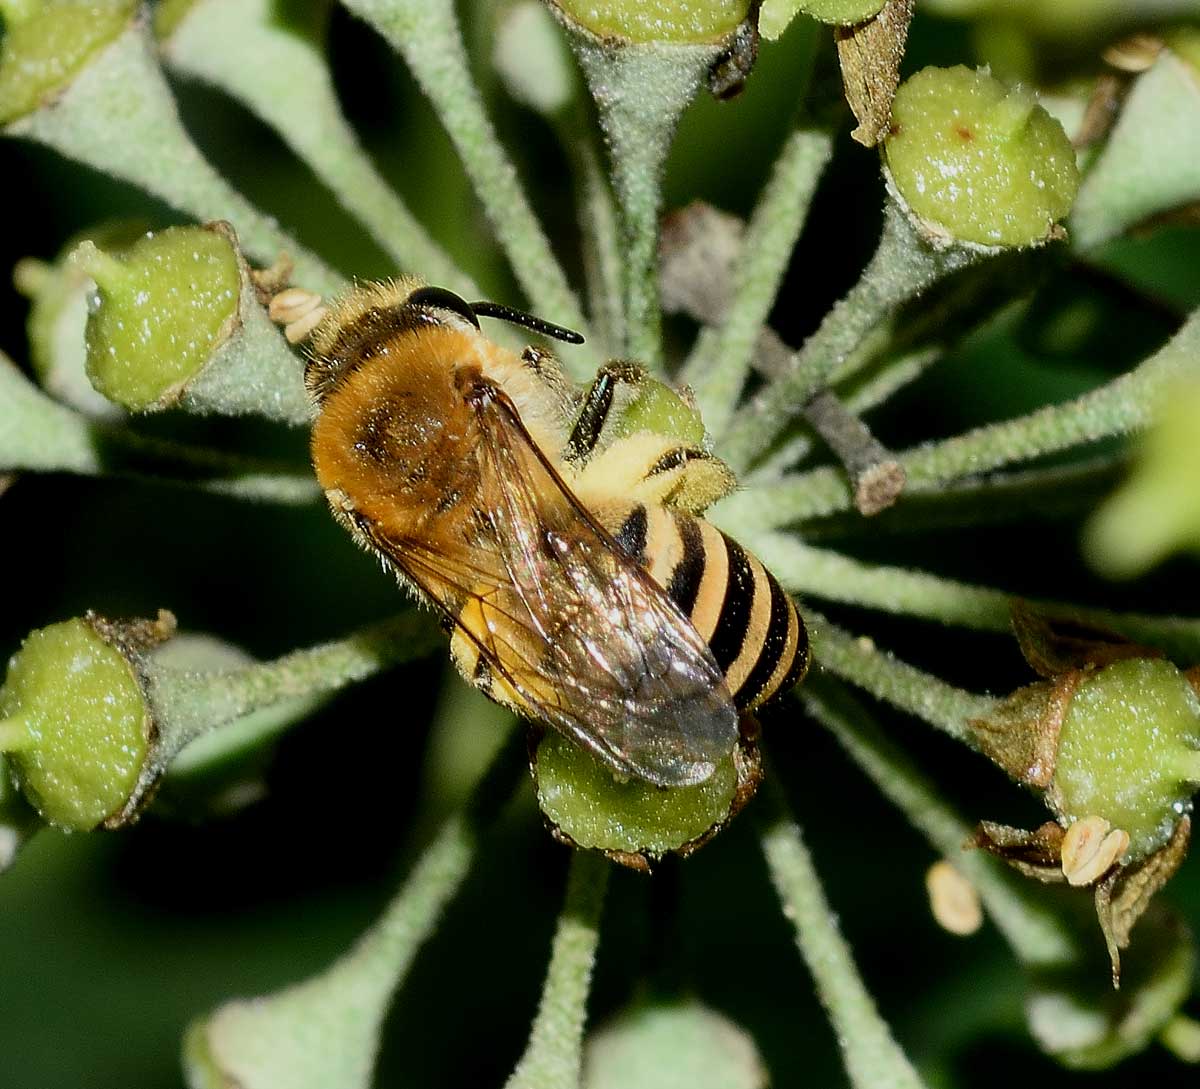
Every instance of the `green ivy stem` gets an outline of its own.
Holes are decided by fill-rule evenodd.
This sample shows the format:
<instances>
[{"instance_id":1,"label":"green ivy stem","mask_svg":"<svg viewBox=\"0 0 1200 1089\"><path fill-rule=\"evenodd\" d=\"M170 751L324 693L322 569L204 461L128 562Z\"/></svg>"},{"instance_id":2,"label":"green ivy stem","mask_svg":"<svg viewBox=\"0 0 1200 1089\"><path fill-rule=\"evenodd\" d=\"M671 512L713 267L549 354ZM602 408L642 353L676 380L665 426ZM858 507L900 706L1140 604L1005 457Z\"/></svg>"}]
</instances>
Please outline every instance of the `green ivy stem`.
<instances>
[{"instance_id":1,"label":"green ivy stem","mask_svg":"<svg viewBox=\"0 0 1200 1089\"><path fill-rule=\"evenodd\" d=\"M833 390L848 410L860 416L881 404L902 388L914 381L946 354L941 346L932 346L899 353L878 367L854 373L845 384L832 386ZM749 485L760 483L772 488L780 486L787 487L791 478L780 479L783 473L810 455L817 447L817 441L810 427L798 418L780 438L774 448L762 457L752 469L743 476L743 482ZM772 506L766 512L769 518Z\"/></svg>"},{"instance_id":2,"label":"green ivy stem","mask_svg":"<svg viewBox=\"0 0 1200 1089\"><path fill-rule=\"evenodd\" d=\"M60 96L6 127L5 133L42 143L63 155L142 188L199 221L228 220L236 230L243 250L268 266L285 253L293 260L295 281L313 290L333 294L345 287L346 280L238 194L202 156L181 124L174 101L156 60L155 47L144 18L139 17L126 31L96 57L77 76Z\"/></svg>"},{"instance_id":3,"label":"green ivy stem","mask_svg":"<svg viewBox=\"0 0 1200 1089\"><path fill-rule=\"evenodd\" d=\"M618 220L612 193L603 168L601 154L592 137L590 128L577 114L571 122L558 125L560 139L567 151L576 181L576 200L581 229L583 264L590 316L602 355L615 355L626 337L623 291L623 260Z\"/></svg>"},{"instance_id":4,"label":"green ivy stem","mask_svg":"<svg viewBox=\"0 0 1200 1089\"><path fill-rule=\"evenodd\" d=\"M624 354L655 370L662 367L661 318L658 281L658 231L662 200L661 182L668 152L681 114L695 94L720 49L720 45L683 45L663 43L609 43L578 30L571 39L599 111L600 123L611 153L613 185L622 224L625 314Z\"/></svg>"},{"instance_id":5,"label":"green ivy stem","mask_svg":"<svg viewBox=\"0 0 1200 1089\"><path fill-rule=\"evenodd\" d=\"M246 106L279 134L400 267L470 297L480 294L472 281L436 244L372 164L340 109L324 53L324 11L305 11L305 19L286 22L274 0L198 0L162 45L164 56L171 69L216 86Z\"/></svg>"},{"instance_id":6,"label":"green ivy stem","mask_svg":"<svg viewBox=\"0 0 1200 1089\"><path fill-rule=\"evenodd\" d=\"M898 456L908 476L908 494L934 490L964 477L1146 427L1153 419L1157 406L1175 379L1200 373L1200 311L1196 311L1166 345L1132 371L1069 402L1047 406L1025 416L981 427L953 438L916 447ZM843 473L831 467L821 467L774 485L768 505L758 508L766 517L755 525L786 525L847 510L852 506L852 493Z\"/></svg>"},{"instance_id":7,"label":"green ivy stem","mask_svg":"<svg viewBox=\"0 0 1200 1089\"><path fill-rule=\"evenodd\" d=\"M509 797L526 761L523 733L515 730L466 808L446 821L382 916L348 953L319 975L270 996L227 1003L189 1029L183 1058L192 1089L216 1089L234 1084L243 1089L330 1089L366 1089L371 1083L382 1024L391 998L406 976L419 948L434 930L448 902L460 888L478 852L480 837Z\"/></svg>"},{"instance_id":8,"label":"green ivy stem","mask_svg":"<svg viewBox=\"0 0 1200 1089\"><path fill-rule=\"evenodd\" d=\"M737 472L745 471L767 449L787 424L879 323L883 322L901 305L939 280L981 259L987 251L955 247L939 250L922 240L906 213L889 198L879 247L854 288L830 310L817 330L791 358L788 371L774 380L734 416L726 432L719 436L718 450Z\"/></svg>"},{"instance_id":9,"label":"green ivy stem","mask_svg":"<svg viewBox=\"0 0 1200 1089\"><path fill-rule=\"evenodd\" d=\"M578 850L572 853L565 902L554 936L550 964L527 1048L506 1085L506 1089L575 1089L579 1086L587 999L599 936L599 927L611 865L599 854Z\"/></svg>"},{"instance_id":10,"label":"green ivy stem","mask_svg":"<svg viewBox=\"0 0 1200 1089\"><path fill-rule=\"evenodd\" d=\"M774 782L767 784L765 804L756 807L762 847L772 879L787 916L794 926L797 945L813 976L819 996L835 1030L851 1084L857 1089L919 1089L923 1083L884 1022L856 967L849 945L841 934L800 831Z\"/></svg>"},{"instance_id":11,"label":"green ivy stem","mask_svg":"<svg viewBox=\"0 0 1200 1089\"><path fill-rule=\"evenodd\" d=\"M788 137L747 225L731 274L730 304L719 327L703 329L679 379L692 387L709 432L720 435L726 428L747 380L761 329L767 322L790 258L807 216L819 179L831 155L832 142L828 132L800 128Z\"/></svg>"},{"instance_id":12,"label":"green ivy stem","mask_svg":"<svg viewBox=\"0 0 1200 1089\"><path fill-rule=\"evenodd\" d=\"M888 358L880 365L855 373L835 388L849 409L860 414L880 405L901 389L913 382L945 355L945 347L937 345L904 351Z\"/></svg>"},{"instance_id":13,"label":"green ivy stem","mask_svg":"<svg viewBox=\"0 0 1200 1089\"><path fill-rule=\"evenodd\" d=\"M973 828L946 802L937 787L905 752L891 741L864 707L841 684L817 675L798 692L807 712L831 731L857 765L941 855L947 858L973 883L987 911L1020 960L1027 965L1045 966L1070 963L1082 955L1073 928L1047 904L1034 885L982 851L963 850L973 836Z\"/></svg>"},{"instance_id":14,"label":"green ivy stem","mask_svg":"<svg viewBox=\"0 0 1200 1089\"><path fill-rule=\"evenodd\" d=\"M586 324L579 304L520 185L517 174L486 115L478 90L473 81L452 0L342 0L343 6L373 26L405 60L434 107L451 140L522 287L539 316L586 334Z\"/></svg>"},{"instance_id":15,"label":"green ivy stem","mask_svg":"<svg viewBox=\"0 0 1200 1089\"><path fill-rule=\"evenodd\" d=\"M1091 511L1100 499L1110 494L1127 470L1127 459L1122 452L1111 452L1071 464L1036 468L964 480L935 491L921 492L873 520L872 531L896 534L954 527L977 526L1022 520L1059 518ZM849 538L867 529L857 512L847 512L804 525L804 541L819 541L822 537Z\"/></svg>"},{"instance_id":16,"label":"green ivy stem","mask_svg":"<svg viewBox=\"0 0 1200 1089\"><path fill-rule=\"evenodd\" d=\"M50 398L30 382L8 359L0 355L0 474L13 471L66 472L90 476L121 475L196 488L236 498L294 504L310 504L320 493L310 471L297 471L291 467L141 436L118 424L95 420Z\"/></svg>"},{"instance_id":17,"label":"green ivy stem","mask_svg":"<svg viewBox=\"0 0 1200 1089\"><path fill-rule=\"evenodd\" d=\"M884 527L906 529L911 526L975 524L979 520L991 522L1017 519L1035 510L1050 513L1089 505L1115 483L1126 459L1120 453L1102 454L1072 463L966 477L937 487L906 493L904 502L869 523L837 501L837 489L824 487L825 468L779 476L777 459L784 456L781 449L744 478L746 487L716 504L710 513L713 520L739 526L739 532L767 532L802 524L806 539L822 534L830 524L847 536ZM803 450L801 434L791 440L791 449ZM774 477L768 476L767 467L774 461L778 469ZM816 479L820 494L813 494L808 487ZM1080 498L1083 491L1094 493L1089 499Z\"/></svg>"},{"instance_id":18,"label":"green ivy stem","mask_svg":"<svg viewBox=\"0 0 1200 1089\"><path fill-rule=\"evenodd\" d=\"M830 550L816 548L790 536L779 534L743 535L744 540L789 591L846 604L857 605L982 631L1011 632L1010 609L1015 596L993 588L974 586L911 569L864 563ZM1200 661L1200 618L1126 613L1034 598L1028 599L1033 606L1054 613L1068 613L1078 619L1120 632L1133 640L1158 646L1188 665Z\"/></svg>"},{"instance_id":19,"label":"green ivy stem","mask_svg":"<svg viewBox=\"0 0 1200 1089\"><path fill-rule=\"evenodd\" d=\"M869 637L857 637L833 624L815 611L806 609L804 613L813 647L814 660L825 670L848 681L878 698L922 719L953 738L973 747L974 743L967 729L968 721L986 715L996 704L994 699L957 688L879 649Z\"/></svg>"},{"instance_id":20,"label":"green ivy stem","mask_svg":"<svg viewBox=\"0 0 1200 1089\"><path fill-rule=\"evenodd\" d=\"M1183 1014L1177 1014L1168 1023L1159 1036L1159 1041L1178 1058L1188 1063L1200 1063L1200 1021Z\"/></svg>"},{"instance_id":21,"label":"green ivy stem","mask_svg":"<svg viewBox=\"0 0 1200 1089\"><path fill-rule=\"evenodd\" d=\"M413 611L361 629L348 636L310 648L297 650L269 662L258 662L231 669L197 671L149 661L143 678L158 731L154 758L143 774L151 782L156 781L174 756L193 740L256 712L290 701L331 693L398 664L424 656L441 646L442 638L431 615Z\"/></svg>"}]
</instances>

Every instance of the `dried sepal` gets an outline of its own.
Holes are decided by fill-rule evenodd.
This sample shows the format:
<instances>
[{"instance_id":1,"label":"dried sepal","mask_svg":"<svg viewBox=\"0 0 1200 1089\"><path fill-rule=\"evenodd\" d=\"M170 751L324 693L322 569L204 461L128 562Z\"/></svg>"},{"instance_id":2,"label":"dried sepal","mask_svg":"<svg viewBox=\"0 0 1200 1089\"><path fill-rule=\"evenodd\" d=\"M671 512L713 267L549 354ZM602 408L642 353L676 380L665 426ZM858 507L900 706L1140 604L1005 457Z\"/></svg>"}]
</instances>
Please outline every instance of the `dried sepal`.
<instances>
[{"instance_id":1,"label":"dried sepal","mask_svg":"<svg viewBox=\"0 0 1200 1089\"><path fill-rule=\"evenodd\" d=\"M1061 826L1053 821L1046 822L1032 832L993 822L981 821L970 845L979 847L1000 858L1024 875L1045 883L1061 883L1066 880L1061 867L1061 851L1064 832Z\"/></svg>"},{"instance_id":2,"label":"dried sepal","mask_svg":"<svg viewBox=\"0 0 1200 1089\"><path fill-rule=\"evenodd\" d=\"M859 123L851 133L852 138L864 146L873 147L887 135L891 122L891 107L900 79L900 68L916 0L887 0L880 11L870 19L852 26L835 28L835 37L847 102Z\"/></svg>"},{"instance_id":3,"label":"dried sepal","mask_svg":"<svg viewBox=\"0 0 1200 1089\"><path fill-rule=\"evenodd\" d=\"M1135 865L1118 869L1096 887L1095 896L1096 911L1110 957L1114 989L1120 986L1120 951L1128 947L1132 929L1145 912L1154 896L1166 884L1179 868L1186 856L1190 838L1190 817L1185 815L1180 819L1170 840L1162 848Z\"/></svg>"},{"instance_id":4,"label":"dried sepal","mask_svg":"<svg viewBox=\"0 0 1200 1089\"><path fill-rule=\"evenodd\" d=\"M1117 661L1133 658L1162 658L1160 651L1133 643L1125 637L1092 622L1064 612L1050 613L1018 598L1010 606L1010 620L1021 651L1029 665L1042 677L1052 679L1073 670L1098 669Z\"/></svg>"},{"instance_id":5,"label":"dried sepal","mask_svg":"<svg viewBox=\"0 0 1200 1089\"><path fill-rule=\"evenodd\" d=\"M1040 681L1021 688L996 704L987 715L968 721L968 728L972 738L980 750L1015 780L1033 788L1044 789L1051 784L1054 774L1060 731L1071 699L1083 676L1082 671L1074 670L1053 681Z\"/></svg>"}]
</instances>

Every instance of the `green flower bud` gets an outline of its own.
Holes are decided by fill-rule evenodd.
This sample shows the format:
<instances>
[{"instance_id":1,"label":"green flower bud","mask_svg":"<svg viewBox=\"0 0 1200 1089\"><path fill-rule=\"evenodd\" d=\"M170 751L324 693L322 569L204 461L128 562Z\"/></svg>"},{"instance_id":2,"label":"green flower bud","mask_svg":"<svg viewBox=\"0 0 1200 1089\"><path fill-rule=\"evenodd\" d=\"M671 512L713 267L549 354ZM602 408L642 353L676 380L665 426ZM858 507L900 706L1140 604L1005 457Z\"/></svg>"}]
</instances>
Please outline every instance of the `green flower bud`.
<instances>
[{"instance_id":1,"label":"green flower bud","mask_svg":"<svg viewBox=\"0 0 1200 1089\"><path fill-rule=\"evenodd\" d=\"M120 251L146 232L143 224L118 222L100 226L70 241L51 265L30 257L20 261L14 270L14 285L32 302L27 328L32 369L42 387L54 397L94 418L119 418L122 414L117 406L97 392L87 376L85 333L88 317L88 299L94 290L92 279L68 256L86 237L97 244Z\"/></svg>"},{"instance_id":2,"label":"green flower bud","mask_svg":"<svg viewBox=\"0 0 1200 1089\"><path fill-rule=\"evenodd\" d=\"M1034 245L1055 237L1057 221L1069 212L1080 182L1073 148L1062 128L1025 89L1009 89L985 73L959 66L948 69L926 68L901 84L892 106L892 128L884 144L887 165L896 190L933 240L996 246Z\"/></svg>"},{"instance_id":3,"label":"green flower bud","mask_svg":"<svg viewBox=\"0 0 1200 1089\"><path fill-rule=\"evenodd\" d=\"M1195 485L1200 476L1200 447L1195 438L1200 419L1200 382L1179 386L1163 403L1157 423L1143 438L1134 471L1128 481L1096 513L1085 531L1084 548L1093 566L1111 578L1126 578L1139 575L1177 550L1200 551L1200 492Z\"/></svg>"},{"instance_id":4,"label":"green flower bud","mask_svg":"<svg viewBox=\"0 0 1200 1089\"><path fill-rule=\"evenodd\" d=\"M666 435L692 445L700 445L704 442L705 431L700 412L666 384L647 376L637 383L634 395L619 409L610 425L613 441L643 431Z\"/></svg>"},{"instance_id":5,"label":"green flower bud","mask_svg":"<svg viewBox=\"0 0 1200 1089\"><path fill-rule=\"evenodd\" d=\"M692 999L639 1003L590 1035L585 1045L583 1085L590 1089L764 1089L769 1083L768 1074L751 1035L743 1027Z\"/></svg>"},{"instance_id":6,"label":"green flower bud","mask_svg":"<svg viewBox=\"0 0 1200 1089\"><path fill-rule=\"evenodd\" d=\"M497 30L494 52L495 67L513 98L545 116L555 116L575 100L578 82L568 49L561 32L542 0L525 0L503 11Z\"/></svg>"},{"instance_id":7,"label":"green flower bud","mask_svg":"<svg viewBox=\"0 0 1200 1089\"><path fill-rule=\"evenodd\" d=\"M229 334L236 317L240 285L236 250L226 235L204 228L179 227L148 235L118 257L99 249L93 242L84 242L75 252L74 262L96 282L98 290L87 329L87 370L94 387L111 400L136 411L159 409L173 403Z\"/></svg>"},{"instance_id":8,"label":"green flower bud","mask_svg":"<svg viewBox=\"0 0 1200 1089\"><path fill-rule=\"evenodd\" d=\"M670 851L686 854L702 845L736 814L753 793L761 773L754 743L742 743L704 782L688 787L663 789L641 780L618 781L596 758L557 733L549 732L539 741L532 764L539 805L557 837L577 846L600 850L616 861L641 869Z\"/></svg>"},{"instance_id":9,"label":"green flower bud","mask_svg":"<svg viewBox=\"0 0 1200 1089\"><path fill-rule=\"evenodd\" d=\"M68 829L86 830L123 821L151 747L154 729L140 670L145 652L171 634L175 620L164 612L157 622L112 623L92 614L33 631L9 662L6 682L0 694L0 740L25 795L45 820Z\"/></svg>"},{"instance_id":10,"label":"green flower bud","mask_svg":"<svg viewBox=\"0 0 1200 1089\"><path fill-rule=\"evenodd\" d=\"M1182 672L1164 659L1132 658L1112 663L1084 677L1072 697L1061 724L1055 769L1046 799L1064 821L1071 822L1089 816L1100 816L1131 836L1125 863L1132 864L1168 842L1180 817L1191 809L1191 796L1200 782L1200 697Z\"/></svg>"},{"instance_id":11,"label":"green flower bud","mask_svg":"<svg viewBox=\"0 0 1200 1089\"><path fill-rule=\"evenodd\" d=\"M128 23L137 5L134 0L50 0L42 3L6 7L5 13L6 27L0 46L0 123L6 123L34 111L55 93L67 85L90 58L118 37Z\"/></svg>"},{"instance_id":12,"label":"green flower bud","mask_svg":"<svg viewBox=\"0 0 1200 1089\"><path fill-rule=\"evenodd\" d=\"M878 13L883 6L883 0L764 0L759 13L759 28L763 37L772 40L778 38L797 15L803 13L821 22L839 25L852 25L866 21Z\"/></svg>"},{"instance_id":13,"label":"green flower bud","mask_svg":"<svg viewBox=\"0 0 1200 1089\"><path fill-rule=\"evenodd\" d=\"M302 367L263 310L231 229L220 222L201 227L175 227L147 235L118 256L105 252L89 240L76 249L71 259L98 284L86 333L88 375L94 387L111 400L134 411L156 411L179 404L193 412L235 414L251 412L292 423L306 423L313 409L302 382Z\"/></svg>"},{"instance_id":14,"label":"green flower bud","mask_svg":"<svg viewBox=\"0 0 1200 1089\"><path fill-rule=\"evenodd\" d=\"M749 13L750 0L554 0L555 5L572 24L600 38L642 43L657 42L696 44L715 42L734 33Z\"/></svg>"}]
</instances>

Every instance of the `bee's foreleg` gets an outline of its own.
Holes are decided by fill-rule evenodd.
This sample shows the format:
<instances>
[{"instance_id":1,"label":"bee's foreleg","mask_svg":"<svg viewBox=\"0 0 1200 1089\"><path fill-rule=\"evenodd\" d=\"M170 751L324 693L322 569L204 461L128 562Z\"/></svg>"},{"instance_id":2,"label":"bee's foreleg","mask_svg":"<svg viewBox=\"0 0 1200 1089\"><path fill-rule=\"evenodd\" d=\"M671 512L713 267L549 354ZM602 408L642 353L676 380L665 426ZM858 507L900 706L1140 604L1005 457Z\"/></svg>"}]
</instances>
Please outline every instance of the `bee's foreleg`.
<instances>
[{"instance_id":1,"label":"bee's foreleg","mask_svg":"<svg viewBox=\"0 0 1200 1089\"><path fill-rule=\"evenodd\" d=\"M601 367L584 397L582 408L569 437L564 453L565 460L576 461L586 458L595 448L611 410L616 388L619 383L639 384L646 374L639 365L613 359Z\"/></svg>"}]
</instances>

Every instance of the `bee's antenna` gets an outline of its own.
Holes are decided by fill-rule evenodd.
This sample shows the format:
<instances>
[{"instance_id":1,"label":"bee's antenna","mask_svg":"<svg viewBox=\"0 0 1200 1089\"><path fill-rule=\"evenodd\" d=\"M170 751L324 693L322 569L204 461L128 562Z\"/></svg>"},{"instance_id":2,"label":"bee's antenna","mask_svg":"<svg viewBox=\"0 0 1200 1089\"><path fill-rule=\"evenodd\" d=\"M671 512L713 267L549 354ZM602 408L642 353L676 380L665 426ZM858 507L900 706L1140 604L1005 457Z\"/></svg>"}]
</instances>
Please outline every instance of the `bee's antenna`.
<instances>
[{"instance_id":1,"label":"bee's antenna","mask_svg":"<svg viewBox=\"0 0 1200 1089\"><path fill-rule=\"evenodd\" d=\"M486 301L470 303L471 309L478 315L496 318L524 327L541 334L571 344L584 344L584 337L576 332L505 305Z\"/></svg>"}]
</instances>

